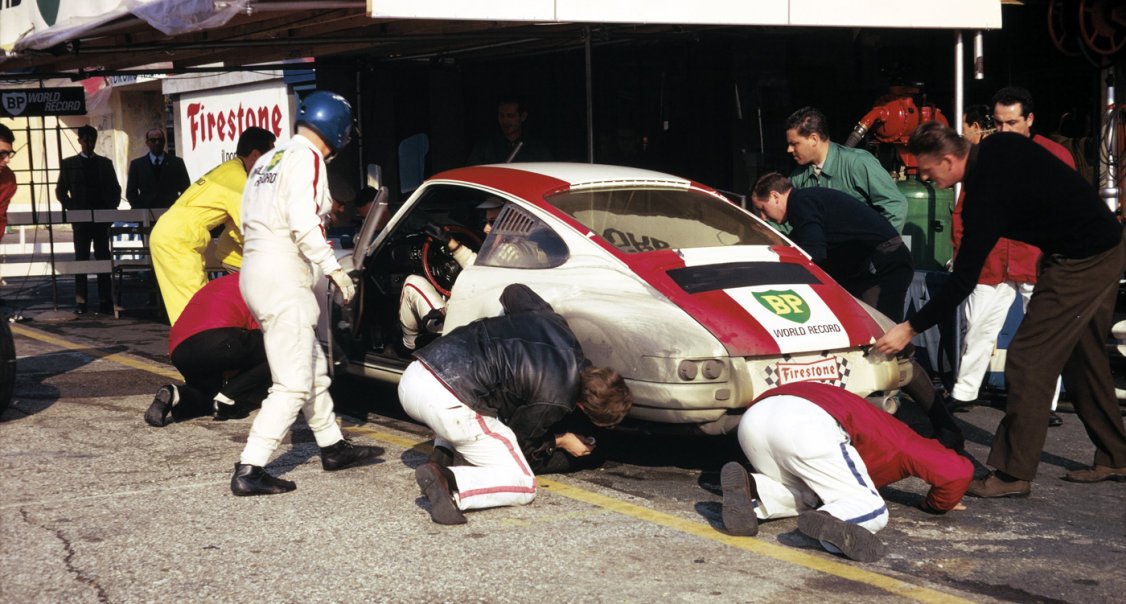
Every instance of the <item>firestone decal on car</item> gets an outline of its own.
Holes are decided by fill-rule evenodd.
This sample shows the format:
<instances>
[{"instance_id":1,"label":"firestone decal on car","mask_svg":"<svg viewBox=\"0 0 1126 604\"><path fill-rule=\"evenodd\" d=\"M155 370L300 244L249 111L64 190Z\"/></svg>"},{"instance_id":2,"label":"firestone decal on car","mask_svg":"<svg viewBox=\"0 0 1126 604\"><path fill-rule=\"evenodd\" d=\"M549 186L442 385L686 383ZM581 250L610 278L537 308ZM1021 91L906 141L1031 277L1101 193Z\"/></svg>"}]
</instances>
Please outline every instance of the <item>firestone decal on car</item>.
<instances>
[{"instance_id":1,"label":"firestone decal on car","mask_svg":"<svg viewBox=\"0 0 1126 604\"><path fill-rule=\"evenodd\" d=\"M822 353L822 359L806 362L791 362L791 355L784 355L781 361L767 365L763 370L764 379L770 387L780 386L792 383L808 381L820 382L844 388L847 384L851 372L847 358Z\"/></svg>"}]
</instances>

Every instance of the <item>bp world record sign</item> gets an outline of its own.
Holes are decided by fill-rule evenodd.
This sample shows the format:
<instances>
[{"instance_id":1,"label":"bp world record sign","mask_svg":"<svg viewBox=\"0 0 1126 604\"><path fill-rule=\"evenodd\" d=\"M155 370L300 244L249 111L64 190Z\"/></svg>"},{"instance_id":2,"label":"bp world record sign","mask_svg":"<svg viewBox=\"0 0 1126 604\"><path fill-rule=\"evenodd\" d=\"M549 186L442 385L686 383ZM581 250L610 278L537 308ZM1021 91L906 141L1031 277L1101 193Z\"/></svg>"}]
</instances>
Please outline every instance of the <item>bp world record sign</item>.
<instances>
[{"instance_id":1,"label":"bp world record sign","mask_svg":"<svg viewBox=\"0 0 1126 604\"><path fill-rule=\"evenodd\" d=\"M9 117L28 117L82 115L86 114L85 99L85 90L81 87L62 87L57 88L21 89L0 91L0 116Z\"/></svg>"}]
</instances>

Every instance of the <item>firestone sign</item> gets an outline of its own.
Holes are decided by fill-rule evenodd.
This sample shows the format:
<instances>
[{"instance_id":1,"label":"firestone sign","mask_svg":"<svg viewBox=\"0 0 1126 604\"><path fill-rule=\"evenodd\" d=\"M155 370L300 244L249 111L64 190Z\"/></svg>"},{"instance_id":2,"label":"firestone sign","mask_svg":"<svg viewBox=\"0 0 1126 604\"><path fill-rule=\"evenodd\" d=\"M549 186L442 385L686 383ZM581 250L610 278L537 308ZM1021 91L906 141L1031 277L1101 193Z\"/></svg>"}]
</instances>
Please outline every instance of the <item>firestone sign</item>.
<instances>
[{"instance_id":1,"label":"firestone sign","mask_svg":"<svg viewBox=\"0 0 1126 604\"><path fill-rule=\"evenodd\" d=\"M222 162L234 157L239 136L247 127L258 127L271 131L280 141L290 137L293 120L292 100L285 84L281 80L248 85L182 94L178 103L180 156L184 158L189 174L195 177L201 176Z\"/></svg>"},{"instance_id":2,"label":"firestone sign","mask_svg":"<svg viewBox=\"0 0 1126 604\"><path fill-rule=\"evenodd\" d=\"M85 92L82 87L67 87L65 88L46 88L11 90L0 91L0 115L8 118L76 115L86 115Z\"/></svg>"}]
</instances>

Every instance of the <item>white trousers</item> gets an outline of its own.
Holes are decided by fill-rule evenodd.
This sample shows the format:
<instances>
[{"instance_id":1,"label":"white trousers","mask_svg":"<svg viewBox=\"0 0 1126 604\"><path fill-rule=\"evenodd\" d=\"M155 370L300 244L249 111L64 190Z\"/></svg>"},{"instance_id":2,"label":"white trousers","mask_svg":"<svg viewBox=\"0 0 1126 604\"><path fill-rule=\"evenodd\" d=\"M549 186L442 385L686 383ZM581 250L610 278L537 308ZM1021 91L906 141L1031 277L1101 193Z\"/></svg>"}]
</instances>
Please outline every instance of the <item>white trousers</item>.
<instances>
[{"instance_id":1,"label":"white trousers","mask_svg":"<svg viewBox=\"0 0 1126 604\"><path fill-rule=\"evenodd\" d=\"M793 517L806 510L819 509L847 522L857 524L874 533L883 528L888 520L888 510L867 472L866 467L847 434L831 415L804 398L786 395L769 397L751 406L740 421L737 440L756 471L753 475L759 496L755 511L759 519Z\"/></svg>"},{"instance_id":2,"label":"white trousers","mask_svg":"<svg viewBox=\"0 0 1126 604\"><path fill-rule=\"evenodd\" d=\"M431 310L446 308L446 301L434 287L425 277L418 275L409 275L404 282L399 305L399 318L402 331L402 340L405 347L412 350L416 348L416 340L422 328L421 321Z\"/></svg>"},{"instance_id":3,"label":"white trousers","mask_svg":"<svg viewBox=\"0 0 1126 604\"><path fill-rule=\"evenodd\" d=\"M315 329L320 312L312 288L312 271L301 257L282 254L249 253L244 257L240 281L240 290L251 311L261 326L273 383L253 424L240 460L244 464L264 466L296 419L298 412L303 412L319 446L326 447L339 442L343 437L333 411L333 402L328 391L331 381L328 375L327 359L316 338Z\"/></svg>"},{"instance_id":4,"label":"white trousers","mask_svg":"<svg viewBox=\"0 0 1126 604\"><path fill-rule=\"evenodd\" d=\"M462 455L470 465L449 467L455 476L458 492L453 498L461 511L531 503L536 493L536 481L512 431L497 418L481 415L464 404L421 362L415 361L407 367L400 382L398 392L401 403L407 414L430 427L436 433L435 445L448 446Z\"/></svg>"},{"instance_id":5,"label":"white trousers","mask_svg":"<svg viewBox=\"0 0 1126 604\"><path fill-rule=\"evenodd\" d=\"M1007 281L994 285L978 284L962 306L962 311L966 332L963 338L962 351L957 380L952 392L954 398L963 401L976 401L984 377L988 370L994 349L1011 307L1018 293L1022 300L1022 313L1026 310L1034 290L1034 284ZM1057 380L1056 396L1052 400L1052 410L1056 409L1060 386Z\"/></svg>"}]
</instances>

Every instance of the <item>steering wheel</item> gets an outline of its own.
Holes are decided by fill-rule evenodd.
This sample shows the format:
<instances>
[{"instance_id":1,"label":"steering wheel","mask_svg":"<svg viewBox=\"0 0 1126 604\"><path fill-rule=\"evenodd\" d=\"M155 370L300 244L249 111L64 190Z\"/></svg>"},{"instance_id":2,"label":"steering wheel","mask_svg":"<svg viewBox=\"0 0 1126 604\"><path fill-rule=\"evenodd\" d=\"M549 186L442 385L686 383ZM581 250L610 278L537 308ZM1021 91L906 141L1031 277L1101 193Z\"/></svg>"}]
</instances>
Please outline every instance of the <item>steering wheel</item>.
<instances>
[{"instance_id":1,"label":"steering wheel","mask_svg":"<svg viewBox=\"0 0 1126 604\"><path fill-rule=\"evenodd\" d=\"M448 297L461 268L446 245L427 235L422 248L421 256L423 271L426 278L441 295ZM476 233L465 227L450 224L441 226L443 231L452 235L457 234L456 238L461 245L469 244L473 249L479 248L483 239Z\"/></svg>"}]
</instances>

